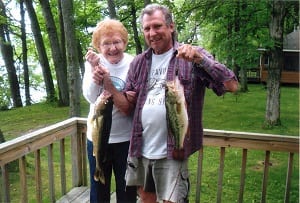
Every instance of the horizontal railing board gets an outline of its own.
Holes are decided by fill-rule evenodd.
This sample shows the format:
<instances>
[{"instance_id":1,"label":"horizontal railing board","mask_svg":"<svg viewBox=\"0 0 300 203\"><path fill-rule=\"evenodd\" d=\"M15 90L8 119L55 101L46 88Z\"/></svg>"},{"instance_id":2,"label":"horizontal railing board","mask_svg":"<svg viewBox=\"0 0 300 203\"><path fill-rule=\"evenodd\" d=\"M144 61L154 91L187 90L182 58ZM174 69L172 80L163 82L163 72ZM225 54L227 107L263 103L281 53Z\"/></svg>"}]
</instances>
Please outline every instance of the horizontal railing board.
<instances>
[{"instance_id":1,"label":"horizontal railing board","mask_svg":"<svg viewBox=\"0 0 300 203\"><path fill-rule=\"evenodd\" d=\"M268 134L260 133L244 132L234 131L218 130L208 129L204 129L204 137L212 137L210 136L217 137L224 137L224 139L229 138L238 138L255 140L268 141L268 140L277 141L281 141L295 143L299 143L299 136L292 136L282 135Z\"/></svg>"},{"instance_id":2,"label":"horizontal railing board","mask_svg":"<svg viewBox=\"0 0 300 203\"><path fill-rule=\"evenodd\" d=\"M299 153L299 137L293 136L288 136L268 134L254 133L239 132L231 131L226 131L206 129L204 131L204 138L203 142L204 146L230 147L261 150L275 151L292 152Z\"/></svg>"}]
</instances>

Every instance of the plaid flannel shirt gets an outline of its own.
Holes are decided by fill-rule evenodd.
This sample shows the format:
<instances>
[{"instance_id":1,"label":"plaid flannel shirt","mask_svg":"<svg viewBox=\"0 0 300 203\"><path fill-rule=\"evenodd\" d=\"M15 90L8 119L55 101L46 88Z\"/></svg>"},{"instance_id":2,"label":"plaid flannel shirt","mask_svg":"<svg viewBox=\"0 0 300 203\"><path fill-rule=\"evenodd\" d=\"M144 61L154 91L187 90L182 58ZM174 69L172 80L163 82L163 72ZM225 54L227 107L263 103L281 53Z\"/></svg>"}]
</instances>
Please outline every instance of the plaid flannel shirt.
<instances>
[{"instance_id":1,"label":"plaid flannel shirt","mask_svg":"<svg viewBox=\"0 0 300 203\"><path fill-rule=\"evenodd\" d=\"M193 153L201 148L203 143L202 111L203 107L205 92L206 88L212 89L216 95L221 96L226 92L224 88L223 82L232 79L236 79L234 73L223 65L214 60L212 55L208 53L205 49L198 47L198 51L202 53L203 57L201 64L194 64L182 59L176 58L176 48L181 45L175 41L173 48L174 52L167 71L167 81L175 79L174 78L176 70L178 70L178 77L184 87L185 96L186 100L188 113L190 134L184 138L184 158L186 158ZM152 49L149 49L135 57L130 66L126 83L125 91L136 91L137 102L135 107L131 140L129 151L129 156L136 157L141 157L143 136L143 131L141 119L142 109L147 97L147 85L149 72L151 67ZM174 148L174 143L168 135L167 146L167 157L172 159L172 152ZM156 115L148 115L152 117Z\"/></svg>"}]
</instances>

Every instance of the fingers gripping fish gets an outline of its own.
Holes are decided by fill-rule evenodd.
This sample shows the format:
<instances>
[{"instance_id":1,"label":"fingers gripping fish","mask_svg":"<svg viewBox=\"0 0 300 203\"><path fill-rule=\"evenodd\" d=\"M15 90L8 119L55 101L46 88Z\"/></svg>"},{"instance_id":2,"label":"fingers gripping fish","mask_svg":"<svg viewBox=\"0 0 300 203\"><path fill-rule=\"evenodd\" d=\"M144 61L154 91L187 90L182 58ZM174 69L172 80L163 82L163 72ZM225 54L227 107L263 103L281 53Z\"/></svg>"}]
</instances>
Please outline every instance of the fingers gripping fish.
<instances>
[{"instance_id":1,"label":"fingers gripping fish","mask_svg":"<svg viewBox=\"0 0 300 203\"><path fill-rule=\"evenodd\" d=\"M176 159L183 159L184 157L183 145L186 134L187 135L189 127L188 126L188 119L187 108L184 94L184 90L183 86L180 82L177 75L176 75L174 80L172 81L167 81L166 86L166 100L167 120L169 130L173 136L175 145L175 148L173 152L173 158Z\"/></svg>"},{"instance_id":2,"label":"fingers gripping fish","mask_svg":"<svg viewBox=\"0 0 300 203\"><path fill-rule=\"evenodd\" d=\"M103 170L103 162L105 161L107 154L106 155L108 143L112 119L112 110L113 104L110 93L104 90L97 99L95 103L94 112L92 116L88 118L88 122L87 123L91 129L92 134L93 150L93 156L95 156L96 161L96 165L94 177L95 181L101 181L102 184L105 184L105 178Z\"/></svg>"}]
</instances>

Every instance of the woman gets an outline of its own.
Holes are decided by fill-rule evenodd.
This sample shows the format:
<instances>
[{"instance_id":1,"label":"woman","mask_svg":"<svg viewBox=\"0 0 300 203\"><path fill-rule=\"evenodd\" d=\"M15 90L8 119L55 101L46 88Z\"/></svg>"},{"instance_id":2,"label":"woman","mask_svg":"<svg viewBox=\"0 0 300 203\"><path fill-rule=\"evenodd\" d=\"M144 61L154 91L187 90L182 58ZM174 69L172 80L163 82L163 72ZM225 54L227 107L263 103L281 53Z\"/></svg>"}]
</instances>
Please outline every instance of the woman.
<instances>
[{"instance_id":1,"label":"woman","mask_svg":"<svg viewBox=\"0 0 300 203\"><path fill-rule=\"evenodd\" d=\"M125 81L130 64L133 58L134 57L124 52L128 42L128 32L122 23L116 20L109 19L99 22L92 36L92 44L99 54L98 54L91 49L89 49L85 57L87 61L85 65L85 70L82 89L83 89L83 95L90 104L90 109L89 116L92 116L94 109L94 104L97 98L104 88L102 84L103 80L103 74L108 71L110 75ZM105 184L94 180L95 164L96 166L95 158L93 155L93 146L91 133L91 129L87 128L87 147L90 170L90 202L110 202L110 184L113 170L115 178L117 202L121 203L132 202L136 202L136 187L126 187L124 176L125 176L130 135L132 118L123 114L113 105L111 131L109 136L107 158L104 164Z\"/></svg>"}]
</instances>

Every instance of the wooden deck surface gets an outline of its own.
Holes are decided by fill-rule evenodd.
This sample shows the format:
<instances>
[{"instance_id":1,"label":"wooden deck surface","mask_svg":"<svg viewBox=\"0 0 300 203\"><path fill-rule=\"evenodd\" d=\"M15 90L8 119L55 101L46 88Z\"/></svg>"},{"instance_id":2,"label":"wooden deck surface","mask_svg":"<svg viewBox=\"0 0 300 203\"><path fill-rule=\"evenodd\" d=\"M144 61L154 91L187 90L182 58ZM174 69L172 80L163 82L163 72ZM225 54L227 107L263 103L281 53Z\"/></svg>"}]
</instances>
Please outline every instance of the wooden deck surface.
<instances>
[{"instance_id":1,"label":"wooden deck surface","mask_svg":"<svg viewBox=\"0 0 300 203\"><path fill-rule=\"evenodd\" d=\"M58 200L57 199L56 203L90 203L89 199L89 195L90 191L89 187L75 187L69 192ZM116 198L115 193L112 193L111 198L111 203L116 203Z\"/></svg>"},{"instance_id":2,"label":"wooden deck surface","mask_svg":"<svg viewBox=\"0 0 300 203\"><path fill-rule=\"evenodd\" d=\"M58 203L90 203L89 199L89 195L90 191L89 187L83 186L81 187L76 187L74 188L65 195L55 202ZM111 195L111 199L110 203L116 203L116 194L114 191ZM141 203L138 197L137 199L137 203ZM161 203L163 202L158 202Z\"/></svg>"},{"instance_id":3,"label":"wooden deck surface","mask_svg":"<svg viewBox=\"0 0 300 203\"><path fill-rule=\"evenodd\" d=\"M60 198L60 199L55 202L57 203L89 203L89 195L90 189L87 187L75 187L69 192L65 195Z\"/></svg>"}]
</instances>

